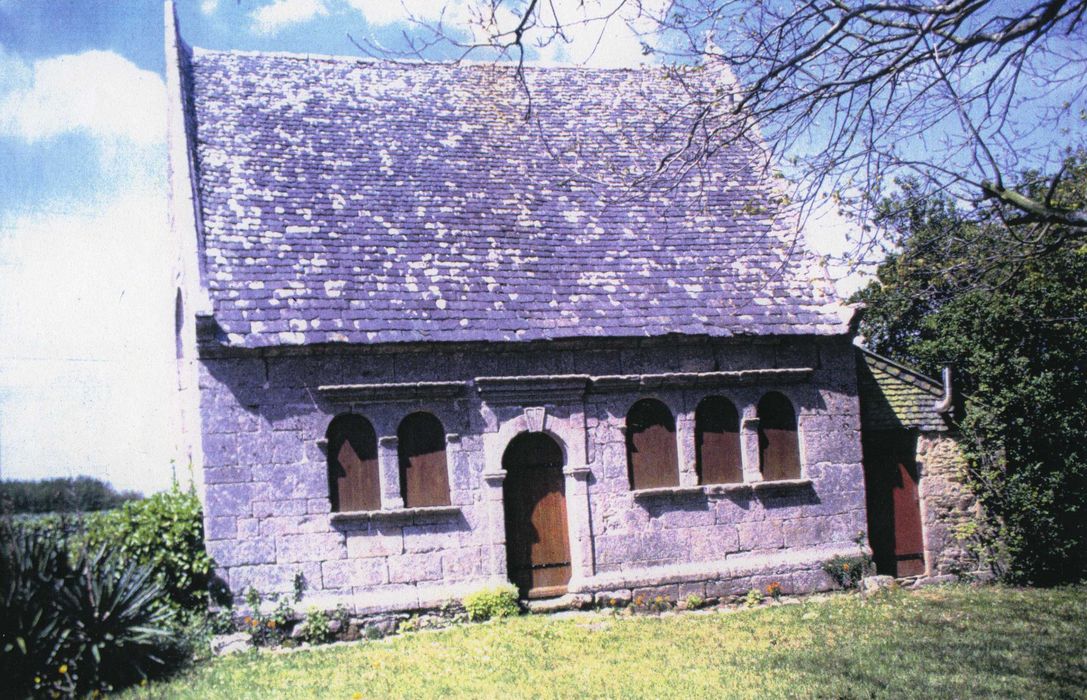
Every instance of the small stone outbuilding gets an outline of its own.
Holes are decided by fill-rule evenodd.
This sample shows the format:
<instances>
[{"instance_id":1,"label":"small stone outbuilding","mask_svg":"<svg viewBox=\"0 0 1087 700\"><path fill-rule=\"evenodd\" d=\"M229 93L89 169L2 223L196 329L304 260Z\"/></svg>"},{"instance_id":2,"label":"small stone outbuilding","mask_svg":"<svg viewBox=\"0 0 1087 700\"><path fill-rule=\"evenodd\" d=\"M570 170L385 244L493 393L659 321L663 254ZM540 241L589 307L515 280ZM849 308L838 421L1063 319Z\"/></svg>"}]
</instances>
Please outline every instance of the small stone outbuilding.
<instances>
[{"instance_id":1,"label":"small stone outbuilding","mask_svg":"<svg viewBox=\"0 0 1087 700\"><path fill-rule=\"evenodd\" d=\"M207 547L233 594L290 590L297 574L305 576L310 602L345 603L358 612L423 609L487 584L512 580L526 596L732 595L776 581L787 591L813 591L833 585L820 565L835 555L854 555L867 521L853 310L836 299L764 166L762 143L740 139L700 163L630 184L632 173L652 172L699 105L662 70L525 69L533 115L512 67L392 64L348 58L201 50L181 42L171 9L167 11L171 217L178 244L178 364L188 447L202 481ZM731 90L728 70L707 71L703 77ZM931 535L932 561L939 568L943 540Z\"/></svg>"},{"instance_id":2,"label":"small stone outbuilding","mask_svg":"<svg viewBox=\"0 0 1087 700\"><path fill-rule=\"evenodd\" d=\"M880 575L937 577L974 571L978 564L963 543L964 526L979 518L977 499L965 484L967 466L960 449L954 425L955 404L950 385L950 369L941 382L870 351L858 348L857 357L868 515L869 539Z\"/></svg>"}]
</instances>

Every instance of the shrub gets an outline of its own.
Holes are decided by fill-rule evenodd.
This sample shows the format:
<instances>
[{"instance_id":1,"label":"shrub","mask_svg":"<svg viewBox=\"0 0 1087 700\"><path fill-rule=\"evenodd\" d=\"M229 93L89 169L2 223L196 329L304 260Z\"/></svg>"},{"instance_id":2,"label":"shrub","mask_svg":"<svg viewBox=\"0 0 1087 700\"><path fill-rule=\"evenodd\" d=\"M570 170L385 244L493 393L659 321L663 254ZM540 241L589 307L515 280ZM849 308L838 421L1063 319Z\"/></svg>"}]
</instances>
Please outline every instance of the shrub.
<instances>
[{"instance_id":1,"label":"shrub","mask_svg":"<svg viewBox=\"0 0 1087 700\"><path fill-rule=\"evenodd\" d=\"M285 598L280 598L277 593L270 599L277 604L270 614L265 614L261 609L261 594L251 586L246 592L245 596L247 604L251 610L250 614L243 617L241 621L242 631L249 632L251 643L257 647L274 646L281 645L288 640L288 634L290 626L295 620L295 612L290 602Z\"/></svg>"},{"instance_id":2,"label":"shrub","mask_svg":"<svg viewBox=\"0 0 1087 700\"><path fill-rule=\"evenodd\" d=\"M692 593L687 596L685 600L686 606L687 609L694 610L701 608L705 605L705 599L700 595Z\"/></svg>"},{"instance_id":3,"label":"shrub","mask_svg":"<svg viewBox=\"0 0 1087 700\"><path fill-rule=\"evenodd\" d=\"M201 504L192 488L182 491L176 481L170 491L156 494L144 500L125 503L120 509L88 516L82 545L92 551L104 544L113 543L119 547L119 554L126 560L151 567L154 579L162 585L169 600L176 606L187 609L202 608L207 605L207 592L213 563L204 548Z\"/></svg>"},{"instance_id":4,"label":"shrub","mask_svg":"<svg viewBox=\"0 0 1087 700\"><path fill-rule=\"evenodd\" d=\"M164 593L149 567L124 561L116 544L105 545L93 550L79 548L71 555L69 542L55 531L21 528L8 522L0 523L0 676L5 679L5 691L17 696L39 693L73 695L95 690L109 690L167 670L176 659L180 641L171 628L172 612L155 601Z\"/></svg>"},{"instance_id":5,"label":"shrub","mask_svg":"<svg viewBox=\"0 0 1087 700\"><path fill-rule=\"evenodd\" d=\"M464 596L463 604L468 614L469 620L478 621L487 620L493 617L500 617L513 616L520 613L517 588L511 583L497 586L484 588Z\"/></svg>"},{"instance_id":6,"label":"shrub","mask_svg":"<svg viewBox=\"0 0 1087 700\"><path fill-rule=\"evenodd\" d=\"M840 588L849 589L857 587L871 565L871 559L866 555L857 555L853 556L837 556L823 563L822 567L824 571L832 577Z\"/></svg>"},{"instance_id":7,"label":"shrub","mask_svg":"<svg viewBox=\"0 0 1087 700\"><path fill-rule=\"evenodd\" d=\"M772 581L766 588L766 594L775 600L780 599L783 591L781 583L777 581Z\"/></svg>"},{"instance_id":8,"label":"shrub","mask_svg":"<svg viewBox=\"0 0 1087 700\"><path fill-rule=\"evenodd\" d=\"M311 644L320 644L330 642L333 638L333 632L331 622L326 612L322 610L314 608L307 613L302 624L302 639Z\"/></svg>"},{"instance_id":9,"label":"shrub","mask_svg":"<svg viewBox=\"0 0 1087 700\"><path fill-rule=\"evenodd\" d=\"M661 595L653 597L641 596L636 596L632 602L632 607L636 612L658 614L672 609L674 602L670 599Z\"/></svg>"},{"instance_id":10,"label":"shrub","mask_svg":"<svg viewBox=\"0 0 1087 700\"><path fill-rule=\"evenodd\" d=\"M765 598L763 594L758 588L751 588L745 596L744 600L747 607L755 607L761 604Z\"/></svg>"}]
</instances>

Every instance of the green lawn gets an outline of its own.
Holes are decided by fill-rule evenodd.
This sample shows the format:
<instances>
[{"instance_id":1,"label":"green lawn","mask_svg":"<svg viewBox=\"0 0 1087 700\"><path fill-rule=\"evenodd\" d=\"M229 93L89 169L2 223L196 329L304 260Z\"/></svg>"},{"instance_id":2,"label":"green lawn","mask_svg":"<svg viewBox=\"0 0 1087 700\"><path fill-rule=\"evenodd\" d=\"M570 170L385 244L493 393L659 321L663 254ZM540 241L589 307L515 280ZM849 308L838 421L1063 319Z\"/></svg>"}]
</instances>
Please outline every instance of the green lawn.
<instances>
[{"instance_id":1,"label":"green lawn","mask_svg":"<svg viewBox=\"0 0 1087 700\"><path fill-rule=\"evenodd\" d=\"M960 698L1087 698L1087 589L1027 590L955 587L886 594L864 601L853 595L747 611L632 617L592 613L563 618L532 616L309 651L243 654L208 662L167 683L155 684L124 697L210 698L529 697L689 698L754 697L866 698L871 697Z\"/></svg>"}]
</instances>

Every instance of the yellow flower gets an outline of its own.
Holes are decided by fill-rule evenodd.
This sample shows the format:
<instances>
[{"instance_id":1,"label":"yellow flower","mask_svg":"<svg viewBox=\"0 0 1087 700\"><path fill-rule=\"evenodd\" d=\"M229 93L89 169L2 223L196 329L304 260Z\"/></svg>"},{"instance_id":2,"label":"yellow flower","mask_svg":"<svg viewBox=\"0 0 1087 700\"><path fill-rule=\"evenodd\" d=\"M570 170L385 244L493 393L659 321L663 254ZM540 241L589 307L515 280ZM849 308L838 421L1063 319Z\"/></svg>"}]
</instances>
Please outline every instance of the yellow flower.
<instances>
[{"instance_id":1,"label":"yellow flower","mask_svg":"<svg viewBox=\"0 0 1087 700\"><path fill-rule=\"evenodd\" d=\"M352 700L361 700L363 696L361 692L355 692L352 696Z\"/></svg>"},{"instance_id":2,"label":"yellow flower","mask_svg":"<svg viewBox=\"0 0 1087 700\"><path fill-rule=\"evenodd\" d=\"M61 664L58 668L58 672L63 675L68 673L68 665L66 664Z\"/></svg>"},{"instance_id":3,"label":"yellow flower","mask_svg":"<svg viewBox=\"0 0 1087 700\"><path fill-rule=\"evenodd\" d=\"M844 562L842 566L844 571L848 571L850 568L849 564Z\"/></svg>"},{"instance_id":4,"label":"yellow flower","mask_svg":"<svg viewBox=\"0 0 1087 700\"><path fill-rule=\"evenodd\" d=\"M41 684L41 680L40 676L35 676L34 678L34 682L37 684Z\"/></svg>"}]
</instances>

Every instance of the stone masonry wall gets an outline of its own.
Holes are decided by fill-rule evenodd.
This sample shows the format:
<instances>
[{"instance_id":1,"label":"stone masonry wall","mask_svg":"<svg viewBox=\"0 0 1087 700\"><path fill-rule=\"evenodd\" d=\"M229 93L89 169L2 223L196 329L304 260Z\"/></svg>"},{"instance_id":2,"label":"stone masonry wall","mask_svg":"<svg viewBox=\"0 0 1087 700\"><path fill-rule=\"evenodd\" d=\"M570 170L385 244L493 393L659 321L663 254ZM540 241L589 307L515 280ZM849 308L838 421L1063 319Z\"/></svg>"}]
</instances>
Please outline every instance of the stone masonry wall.
<instances>
[{"instance_id":1,"label":"stone masonry wall","mask_svg":"<svg viewBox=\"0 0 1087 700\"><path fill-rule=\"evenodd\" d=\"M309 603L346 602L360 612L425 607L506 577L501 456L510 439L523 429L542 429L556 439L566 454L566 493L573 564L572 592L694 588L717 596L765 579L780 580L787 590L815 590L831 585L818 564L837 553L856 553L855 536L866 529L853 349L845 337L725 340L615 341L393 349L389 347L204 357L200 370L206 540L220 574L237 596L252 586L264 592L289 590L298 571L307 578ZM330 419L348 409L366 416L377 432L383 483L382 511L342 521L331 515L323 440ZM402 509L396 501L396 432L400 419L420 409L439 417L446 430L452 509ZM676 416L681 487L634 495L629 488L623 432L626 412L637 399L650 396L665 402ZM711 394L727 396L738 407L743 423L745 485L698 487L694 466L694 410L700 399ZM803 479L784 484L759 483L755 404L768 389L783 392L798 410ZM593 382L581 394L569 391L570 380L524 382L516 393L486 393L476 377L622 376L622 380ZM377 401L343 399L322 386L421 382L411 392ZM698 376L699 388L688 387L694 374L806 368L811 372L764 373L753 379ZM465 390L456 396L427 396L427 382L465 382Z\"/></svg>"},{"instance_id":2,"label":"stone masonry wall","mask_svg":"<svg viewBox=\"0 0 1087 700\"><path fill-rule=\"evenodd\" d=\"M921 476L919 487L920 494L926 563L932 576L956 574L977 569L976 559L956 536L956 532L965 524L977 521L979 516L977 499L964 484L966 464L955 437L947 432L926 432L919 433L916 456Z\"/></svg>"}]
</instances>

